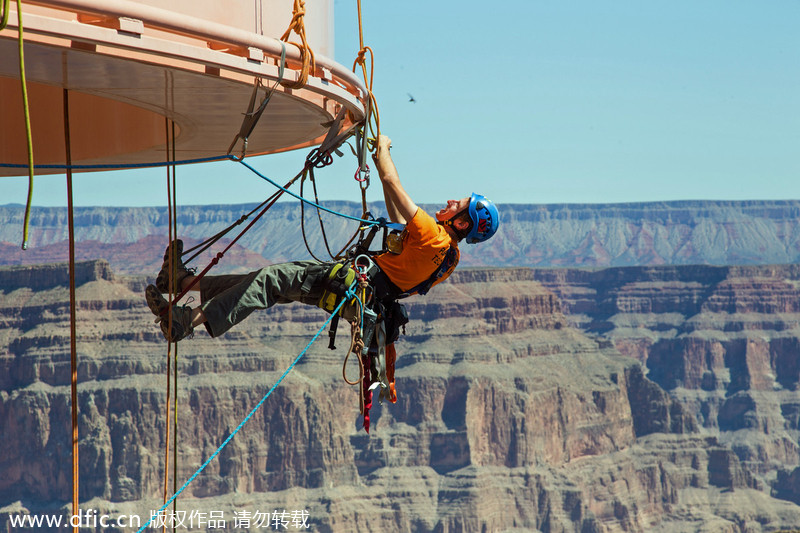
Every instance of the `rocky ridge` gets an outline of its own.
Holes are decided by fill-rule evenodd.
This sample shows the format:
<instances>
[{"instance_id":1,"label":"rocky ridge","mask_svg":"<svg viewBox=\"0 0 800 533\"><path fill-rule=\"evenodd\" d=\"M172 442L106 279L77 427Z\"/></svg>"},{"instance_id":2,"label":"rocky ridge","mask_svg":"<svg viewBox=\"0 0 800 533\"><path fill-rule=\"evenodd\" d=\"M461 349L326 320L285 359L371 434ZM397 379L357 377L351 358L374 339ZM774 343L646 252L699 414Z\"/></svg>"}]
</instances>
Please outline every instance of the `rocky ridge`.
<instances>
[{"instance_id":1,"label":"rocky ridge","mask_svg":"<svg viewBox=\"0 0 800 533\"><path fill-rule=\"evenodd\" d=\"M180 500L181 508L236 510L308 508L313 531L332 531L770 531L800 524L800 507L791 501L797 473L778 464L796 465L796 380L787 362L770 383L764 362L789 361L786 356L739 358L723 354L698 361L685 349L685 371L666 375L652 347L686 329L690 338L718 338L726 350L723 311L736 323L759 326L732 330L746 339L749 332L789 345L796 331L791 300L796 274L784 267L765 268L750 294L728 273L668 267L650 269L644 280L621 269L579 271L515 269L461 270L425 298L408 300L412 321L398 346L398 403L375 407L371 436L356 428L357 392L342 382L342 350L330 352L321 344L313 348ZM113 275L104 262L81 264L78 310L81 500L109 512L148 513L159 506L166 436L164 343L140 297L146 279ZM38 510L61 506L70 499L67 294L63 283L34 281L59 275L51 268L0 270L0 377L0 435L6 446L0 465L0 508ZM179 481L186 480L242 420L295 357L325 318L317 309L288 304L253 316L222 338L212 340L202 331L179 345ZM710 316L689 311L704 308L704 302L714 302ZM727 400L745 392L752 403ZM784 455L778 455L776 440L785 438ZM664 297L663 286L681 287ZM710 392L721 404L698 396ZM752 431L742 438L740 424ZM747 317L756 306L759 319Z\"/></svg>"},{"instance_id":2,"label":"rocky ridge","mask_svg":"<svg viewBox=\"0 0 800 533\"><path fill-rule=\"evenodd\" d=\"M502 204L499 234L480 247L462 246L462 266L535 266L588 267L681 264L780 264L800 261L800 200L778 201L688 201L618 204L566 204L562 205ZM75 209L76 240L80 243L76 251L80 259L106 258L117 273L134 274L150 273L159 265L168 232L167 208L80 207ZM296 202L278 203L245 235L218 268L222 271L261 266L265 260L277 262L311 257L304 244L300 212ZM67 260L67 214L64 208L34 208L31 216L30 249L22 253L19 244L24 213L22 206L0 205L0 265L34 264ZM191 244L207 239L252 210L257 205L181 206L178 211L178 234ZM322 212L332 249L344 245L356 229L353 223ZM318 257L327 257L315 210L305 209L305 226L310 248ZM330 202L325 206L352 216L361 216L361 205L353 202ZM381 202L368 207L377 217L386 212ZM196 263L205 267L212 255L208 254ZM429 213L440 207L425 205Z\"/></svg>"}]
</instances>

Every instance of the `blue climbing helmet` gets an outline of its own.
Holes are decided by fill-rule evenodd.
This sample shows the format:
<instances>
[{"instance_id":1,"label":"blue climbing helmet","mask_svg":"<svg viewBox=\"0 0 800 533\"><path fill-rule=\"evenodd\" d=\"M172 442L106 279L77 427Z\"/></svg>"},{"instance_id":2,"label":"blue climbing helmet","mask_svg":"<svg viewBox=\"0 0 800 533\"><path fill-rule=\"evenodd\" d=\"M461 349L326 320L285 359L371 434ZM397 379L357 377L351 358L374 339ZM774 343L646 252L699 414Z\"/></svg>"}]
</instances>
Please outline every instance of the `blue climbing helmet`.
<instances>
[{"instance_id":1,"label":"blue climbing helmet","mask_svg":"<svg viewBox=\"0 0 800 533\"><path fill-rule=\"evenodd\" d=\"M466 237L466 242L472 244L485 241L492 237L496 232L499 226L499 213L495 204L484 196L472 192L468 208L468 212L472 222L472 227Z\"/></svg>"}]
</instances>

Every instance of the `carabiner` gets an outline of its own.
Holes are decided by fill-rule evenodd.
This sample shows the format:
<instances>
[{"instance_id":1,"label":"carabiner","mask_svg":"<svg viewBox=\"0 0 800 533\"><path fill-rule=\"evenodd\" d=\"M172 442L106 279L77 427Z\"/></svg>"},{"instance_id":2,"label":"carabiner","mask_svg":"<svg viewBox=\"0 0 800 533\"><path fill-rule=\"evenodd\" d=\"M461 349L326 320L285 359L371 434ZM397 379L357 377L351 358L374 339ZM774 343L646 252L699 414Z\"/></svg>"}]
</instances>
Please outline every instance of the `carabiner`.
<instances>
[{"instance_id":1,"label":"carabiner","mask_svg":"<svg viewBox=\"0 0 800 533\"><path fill-rule=\"evenodd\" d=\"M354 175L354 179L359 182L369 182L370 174L370 170L369 165L365 164L358 167Z\"/></svg>"},{"instance_id":2,"label":"carabiner","mask_svg":"<svg viewBox=\"0 0 800 533\"><path fill-rule=\"evenodd\" d=\"M363 276L367 275L374 265L373 261L371 259L368 255L362 254L355 257L353 261L353 266L358 273Z\"/></svg>"}]
</instances>

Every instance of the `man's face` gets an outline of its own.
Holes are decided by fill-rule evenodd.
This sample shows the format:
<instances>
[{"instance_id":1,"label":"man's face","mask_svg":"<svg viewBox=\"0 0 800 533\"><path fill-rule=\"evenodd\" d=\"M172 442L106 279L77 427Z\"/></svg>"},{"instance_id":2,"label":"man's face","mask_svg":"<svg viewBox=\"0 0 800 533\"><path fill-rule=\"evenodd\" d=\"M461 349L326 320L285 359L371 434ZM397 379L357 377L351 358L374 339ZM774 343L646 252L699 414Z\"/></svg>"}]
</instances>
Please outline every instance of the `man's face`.
<instances>
[{"instance_id":1,"label":"man's face","mask_svg":"<svg viewBox=\"0 0 800 533\"><path fill-rule=\"evenodd\" d=\"M469 206L470 198L469 197L458 200L448 200L446 207L436 212L435 216L438 221L443 221L448 220Z\"/></svg>"}]
</instances>

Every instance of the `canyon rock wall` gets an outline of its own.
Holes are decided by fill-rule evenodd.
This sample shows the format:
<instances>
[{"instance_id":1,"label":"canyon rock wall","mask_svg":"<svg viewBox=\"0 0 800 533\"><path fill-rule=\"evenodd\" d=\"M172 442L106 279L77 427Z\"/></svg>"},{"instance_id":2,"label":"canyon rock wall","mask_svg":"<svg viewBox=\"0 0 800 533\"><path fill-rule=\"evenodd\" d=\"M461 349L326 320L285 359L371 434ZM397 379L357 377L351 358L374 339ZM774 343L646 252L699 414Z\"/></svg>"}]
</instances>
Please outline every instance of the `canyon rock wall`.
<instances>
[{"instance_id":1,"label":"canyon rock wall","mask_svg":"<svg viewBox=\"0 0 800 533\"><path fill-rule=\"evenodd\" d=\"M733 266L639 267L593 270L533 270L534 277L559 296L571 325L608 342L621 352L639 359L647 370L647 377L658 384L692 413L704 433L715 435L735 452L737 459L781 497L799 503L796 481L800 457L798 415L800 411L800 265L777 266Z\"/></svg>"},{"instance_id":2,"label":"canyon rock wall","mask_svg":"<svg viewBox=\"0 0 800 533\"><path fill-rule=\"evenodd\" d=\"M666 267L632 271L616 269L593 271L509 269L462 269L425 297L407 300L411 321L398 344L397 403L374 407L371 435L358 428L358 393L341 379L346 328L340 328L339 351L316 344L179 499L180 509L224 510L232 530L234 512L307 509L312 531L347 531L770 531L800 525L797 482L797 368L788 352L796 345L793 294L797 276L788 266L743 271ZM147 279L114 275L103 261L80 265L77 324L81 504L112 513L137 513L145 517L161 503L168 427L166 345L141 296ZM0 271L0 436L5 446L0 462L0 514L61 509L71 498L68 290L62 281L64 265ZM206 461L267 393L325 320L318 309L291 304L257 313L217 340L200 331L178 345L177 423L178 487ZM352 380L358 372L352 360L345 370ZM656 345L675 341L673 349Z\"/></svg>"}]
</instances>

